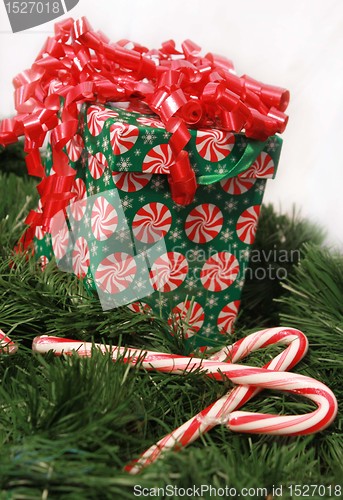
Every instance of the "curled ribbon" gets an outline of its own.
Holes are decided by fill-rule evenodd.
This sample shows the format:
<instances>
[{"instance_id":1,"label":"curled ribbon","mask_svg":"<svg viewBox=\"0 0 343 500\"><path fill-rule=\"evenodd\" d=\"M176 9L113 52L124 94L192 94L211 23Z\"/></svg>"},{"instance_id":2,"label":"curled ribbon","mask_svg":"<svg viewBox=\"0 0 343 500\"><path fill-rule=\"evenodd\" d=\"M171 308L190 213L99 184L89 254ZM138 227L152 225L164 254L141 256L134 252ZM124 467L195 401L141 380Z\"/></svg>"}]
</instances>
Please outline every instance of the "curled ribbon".
<instances>
[{"instance_id":1,"label":"curled ribbon","mask_svg":"<svg viewBox=\"0 0 343 500\"><path fill-rule=\"evenodd\" d=\"M197 186L197 182L188 155L184 148L190 139L189 126L200 128L216 127L228 131L239 132L243 131L248 138L264 141L270 136L284 131L288 118L285 113L289 100L289 92L285 89L261 83L246 75L238 77L230 60L211 53L201 56L199 47L188 39L182 43L182 51L176 50L173 40L164 42L159 50L149 50L144 46L124 40L112 44L103 33L93 31L87 19L83 16L80 20L66 19L55 25L55 35L47 39L31 68L14 77L16 117L0 122L0 144L5 145L15 142L21 136L25 137L26 162L29 174L43 179L38 187L42 207L40 213L32 211L25 221L30 227L21 242L20 248L27 248L32 241L35 227L41 225L48 231L51 218L60 210L65 210L73 195L72 188L76 173L69 165L69 160L63 149L76 133L78 128L80 104L88 102L143 101L160 117L167 131L171 133L170 144L174 159L169 178L172 197L177 204L186 205L192 202ZM40 150L49 132L51 141L54 173L47 179L41 160Z\"/></svg>"}]
</instances>

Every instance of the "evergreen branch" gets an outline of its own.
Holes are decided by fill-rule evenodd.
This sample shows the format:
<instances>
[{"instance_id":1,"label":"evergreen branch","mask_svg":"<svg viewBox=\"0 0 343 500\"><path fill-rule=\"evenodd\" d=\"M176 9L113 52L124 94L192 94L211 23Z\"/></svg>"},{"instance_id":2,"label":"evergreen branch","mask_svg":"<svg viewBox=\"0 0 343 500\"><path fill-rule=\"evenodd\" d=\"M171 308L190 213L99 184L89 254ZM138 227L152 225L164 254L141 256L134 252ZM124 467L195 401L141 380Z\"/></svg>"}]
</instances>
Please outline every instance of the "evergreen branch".
<instances>
[{"instance_id":1,"label":"evergreen branch","mask_svg":"<svg viewBox=\"0 0 343 500\"><path fill-rule=\"evenodd\" d=\"M45 357L31 354L31 339L38 334L48 334L182 353L184 347L180 336L171 336L167 321L155 316L135 314L124 308L103 312L96 298L89 296L75 277L57 270L52 261L43 274L34 261L10 253L22 227L14 221L28 196L32 196L27 210L35 205L35 182L0 174L0 191L3 202L0 206L0 326L20 344L16 356L0 355L0 499L36 499L40 498L87 499L136 498L132 492L135 485L151 488L174 484L180 487L205 484L226 487L265 487L271 493L273 485L306 484L341 484L343 456L342 417L343 384L342 377L343 266L341 256L305 243L321 241L322 235L305 221L300 224L293 216L277 215L270 206L264 210L256 242L259 249L301 249L300 263L292 262L288 269L288 278L276 293L271 283L249 282L235 338L248 334L247 327L259 328L281 314L281 320L304 331L310 341L310 354L293 370L319 379L333 389L340 403L339 414L333 425L318 435L292 438L286 437L236 435L219 426L180 453L170 453L134 478L122 470L127 462L229 390L230 384L218 384L197 371L184 375L171 375L130 369L120 360L114 363L109 356L94 352L92 359L81 359L76 356L56 358L49 354ZM243 409L267 413L296 414L309 411L312 406L303 399L263 391ZM279 351L273 346L265 350L253 353L245 362L260 367ZM276 295L279 299L271 309L272 300ZM283 498L289 498L285 489Z\"/></svg>"}]
</instances>

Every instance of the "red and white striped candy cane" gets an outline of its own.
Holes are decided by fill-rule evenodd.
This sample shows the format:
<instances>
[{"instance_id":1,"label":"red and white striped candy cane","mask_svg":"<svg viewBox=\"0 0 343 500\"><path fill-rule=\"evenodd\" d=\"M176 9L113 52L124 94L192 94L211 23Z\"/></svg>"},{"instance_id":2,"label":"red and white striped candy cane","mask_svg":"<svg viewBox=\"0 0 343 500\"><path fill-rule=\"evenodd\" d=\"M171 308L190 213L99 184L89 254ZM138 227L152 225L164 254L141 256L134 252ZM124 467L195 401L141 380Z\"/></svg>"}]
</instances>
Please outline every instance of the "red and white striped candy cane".
<instances>
[{"instance_id":1,"label":"red and white striped candy cane","mask_svg":"<svg viewBox=\"0 0 343 500\"><path fill-rule=\"evenodd\" d=\"M103 352L111 352L113 359L123 356L125 362L134 365L139 361L144 369L175 373L183 373L197 368L204 369L207 376L220 380L225 376L239 386L237 387L161 440L146 451L135 464L130 464L126 469L131 473L137 473L142 468L156 460L162 453L176 446L184 446L192 442L200 435L219 424L225 424L233 431L279 434L304 434L321 430L331 423L337 413L337 403L333 394L326 386L308 377L280 372L294 366L306 353L308 345L306 337L298 330L287 328L273 328L254 333L217 353L210 359L200 359L142 350L120 348L45 336L34 339L33 349L38 352L54 350L56 354L69 354L75 351L81 356L90 356L95 345ZM277 389L292 393L301 394L315 402L319 407L313 412L300 416L281 416L256 414L256 421L253 413L233 411L241 406L263 388ZM263 368L258 368L230 364L246 357L249 353L272 344L287 344L287 349L272 360ZM227 362L219 361L226 358Z\"/></svg>"},{"instance_id":2,"label":"red and white striped candy cane","mask_svg":"<svg viewBox=\"0 0 343 500\"><path fill-rule=\"evenodd\" d=\"M233 382L240 385L202 411L151 447L136 461L129 464L125 469L132 474L138 473L142 469L160 457L162 453L175 447L179 449L187 445L203 434L219 424L223 424L229 427L231 431L242 432L277 434L305 434L322 430L332 422L337 412L337 402L331 391L324 385L308 377L279 372L291 368L300 361L307 351L308 343L306 338L302 332L289 328L273 328L254 333L215 354L211 358L228 359L228 362L233 363L246 357L249 353L272 344L288 344L287 349L265 365L264 369L255 368L237 365L229 365L230 370L224 373ZM262 388L277 389L300 394L316 402L319 407L314 412L300 416L278 416L234 411L258 393ZM259 373L265 379L259 379L255 376ZM253 415L257 415L256 421Z\"/></svg>"},{"instance_id":3,"label":"red and white striped candy cane","mask_svg":"<svg viewBox=\"0 0 343 500\"><path fill-rule=\"evenodd\" d=\"M240 386L236 388L228 394L224 396L152 446L136 461L129 463L125 469L132 474L139 473L142 469L158 459L163 454L167 451L175 448L177 450L191 443L197 438L217 425L226 425L231 431L266 434L293 435L307 434L320 431L329 426L337 414L337 402L332 392L323 384L310 378L290 373L291 377L287 377L284 372L270 372L265 375L264 381L259 380L260 388L271 388L302 395L318 404L318 408L313 412L299 416L281 416L240 411L232 411L243 404L238 391L247 388ZM239 373L231 379L238 383L244 378L249 384L257 384L255 377L257 371L252 370L251 374L241 377ZM245 369L246 375L250 369Z\"/></svg>"},{"instance_id":4,"label":"red and white striped candy cane","mask_svg":"<svg viewBox=\"0 0 343 500\"><path fill-rule=\"evenodd\" d=\"M0 354L4 353L5 354L14 354L17 350L18 349L17 344L15 344L1 329L0 331Z\"/></svg>"},{"instance_id":5,"label":"red and white striped candy cane","mask_svg":"<svg viewBox=\"0 0 343 500\"><path fill-rule=\"evenodd\" d=\"M286 350L264 366L274 370L283 371L293 367L307 353L308 343L306 337L299 330L283 328L273 328L254 333L238 341L230 347L226 347L208 359L198 358L153 351L97 344L50 336L39 336L34 339L32 349L37 352L44 353L53 350L56 355L76 353L80 356L90 357L95 347L105 353L110 351L113 361L123 356L123 361L133 365L139 361L141 366L146 370L170 373L182 373L191 371L195 369L202 369L206 371L206 375L219 381L223 380L223 376L232 372L231 364L243 359L252 352L271 345L284 344L288 346Z\"/></svg>"}]
</instances>

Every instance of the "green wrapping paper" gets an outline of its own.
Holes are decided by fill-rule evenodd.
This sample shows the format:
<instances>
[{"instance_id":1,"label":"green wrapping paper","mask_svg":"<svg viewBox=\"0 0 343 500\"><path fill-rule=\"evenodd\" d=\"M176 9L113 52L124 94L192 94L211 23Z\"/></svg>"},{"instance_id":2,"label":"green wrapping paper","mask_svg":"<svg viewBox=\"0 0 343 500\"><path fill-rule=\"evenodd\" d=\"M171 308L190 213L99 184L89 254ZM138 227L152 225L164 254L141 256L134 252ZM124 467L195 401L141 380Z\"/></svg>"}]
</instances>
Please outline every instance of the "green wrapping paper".
<instances>
[{"instance_id":1,"label":"green wrapping paper","mask_svg":"<svg viewBox=\"0 0 343 500\"><path fill-rule=\"evenodd\" d=\"M89 292L98 294L104 309L126 305L138 313L148 313L151 309L169 320L172 330L185 336L190 348L211 345L231 333L238 310L250 248L253 243L266 181L275 176L281 148L281 139L274 135L264 143L248 139L244 135L225 132L217 129L190 130L191 138L186 147L199 184L194 201L188 206L177 205L172 200L167 177L173 160L169 144L170 135L157 117L127 104L95 105L84 106L80 114L79 133L65 146L71 165L77 172L74 189L75 197L67 212L67 219L61 212L54 217L49 234L37 227L35 237L35 252L43 265L54 256L60 268L74 273L82 279ZM46 162L46 173L52 175L50 158Z\"/></svg>"}]
</instances>

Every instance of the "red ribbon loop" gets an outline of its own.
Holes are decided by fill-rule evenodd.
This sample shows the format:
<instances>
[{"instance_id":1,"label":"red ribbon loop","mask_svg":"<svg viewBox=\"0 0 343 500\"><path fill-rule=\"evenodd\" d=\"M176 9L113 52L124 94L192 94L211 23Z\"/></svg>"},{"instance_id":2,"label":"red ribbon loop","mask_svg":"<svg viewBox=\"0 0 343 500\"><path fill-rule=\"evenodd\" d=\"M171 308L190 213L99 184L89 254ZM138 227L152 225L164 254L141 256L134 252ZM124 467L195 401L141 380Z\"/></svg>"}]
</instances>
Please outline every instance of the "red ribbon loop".
<instances>
[{"instance_id":1,"label":"red ribbon loop","mask_svg":"<svg viewBox=\"0 0 343 500\"><path fill-rule=\"evenodd\" d=\"M192 202L197 188L197 184L195 174L190 164L189 157L186 151L181 151L174 165L170 169L169 183L173 200L178 204L183 205L187 205Z\"/></svg>"}]
</instances>

